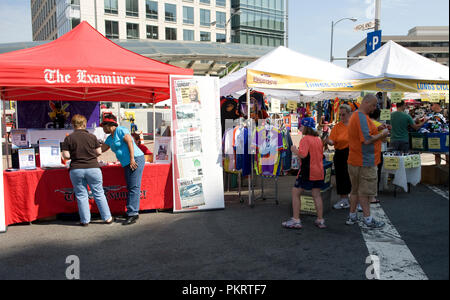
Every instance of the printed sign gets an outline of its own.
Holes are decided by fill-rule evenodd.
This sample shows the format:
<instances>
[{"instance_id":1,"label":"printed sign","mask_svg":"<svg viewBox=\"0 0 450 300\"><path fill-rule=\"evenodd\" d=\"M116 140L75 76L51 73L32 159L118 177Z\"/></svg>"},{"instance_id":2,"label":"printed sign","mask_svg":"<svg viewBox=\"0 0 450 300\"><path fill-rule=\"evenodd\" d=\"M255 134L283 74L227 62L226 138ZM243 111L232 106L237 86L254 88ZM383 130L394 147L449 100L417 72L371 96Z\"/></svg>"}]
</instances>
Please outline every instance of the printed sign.
<instances>
[{"instance_id":1,"label":"printed sign","mask_svg":"<svg viewBox=\"0 0 450 300\"><path fill-rule=\"evenodd\" d=\"M330 182L331 178L331 168L327 168L326 171L324 182L325 183L326 183Z\"/></svg>"},{"instance_id":2,"label":"printed sign","mask_svg":"<svg viewBox=\"0 0 450 300\"><path fill-rule=\"evenodd\" d=\"M316 210L314 201L313 197L309 196L301 196L301 207L300 209L302 213L311 214L316 214Z\"/></svg>"},{"instance_id":3,"label":"printed sign","mask_svg":"<svg viewBox=\"0 0 450 300\"><path fill-rule=\"evenodd\" d=\"M385 169L390 170L398 170L399 168L399 158L397 157L384 157L384 160L383 165Z\"/></svg>"},{"instance_id":4,"label":"printed sign","mask_svg":"<svg viewBox=\"0 0 450 300\"><path fill-rule=\"evenodd\" d=\"M412 147L413 149L417 149L419 150L424 149L424 139L422 138L416 138L414 137L411 139L412 143Z\"/></svg>"},{"instance_id":5,"label":"printed sign","mask_svg":"<svg viewBox=\"0 0 450 300\"><path fill-rule=\"evenodd\" d=\"M377 50L381 47L382 37L382 31L380 30L372 32L371 32L367 34L367 40L366 51L366 55L368 56L372 53Z\"/></svg>"},{"instance_id":6,"label":"printed sign","mask_svg":"<svg viewBox=\"0 0 450 300\"><path fill-rule=\"evenodd\" d=\"M440 140L440 138L428 138L428 148L430 149L437 150L441 149Z\"/></svg>"},{"instance_id":7,"label":"printed sign","mask_svg":"<svg viewBox=\"0 0 450 300\"><path fill-rule=\"evenodd\" d=\"M171 138L169 137L155 137L154 152L153 150L154 160L152 160L156 163L170 163L171 159Z\"/></svg>"},{"instance_id":8,"label":"printed sign","mask_svg":"<svg viewBox=\"0 0 450 300\"><path fill-rule=\"evenodd\" d=\"M271 113L280 113L281 111L281 105L280 100L273 98L271 100Z\"/></svg>"},{"instance_id":9,"label":"printed sign","mask_svg":"<svg viewBox=\"0 0 450 300\"><path fill-rule=\"evenodd\" d=\"M412 156L408 156L404 157L404 166L407 170L408 169L413 167L412 159Z\"/></svg>"},{"instance_id":10,"label":"printed sign","mask_svg":"<svg viewBox=\"0 0 450 300\"><path fill-rule=\"evenodd\" d=\"M49 167L50 168L61 167L65 166L61 163L60 140L39 140L39 150L40 164L41 168Z\"/></svg>"},{"instance_id":11,"label":"printed sign","mask_svg":"<svg viewBox=\"0 0 450 300\"><path fill-rule=\"evenodd\" d=\"M25 129L11 129L12 144L12 148L15 149L17 148L28 147L27 130Z\"/></svg>"},{"instance_id":12,"label":"printed sign","mask_svg":"<svg viewBox=\"0 0 450 300\"><path fill-rule=\"evenodd\" d=\"M30 148L32 149L20 149L18 150L19 160L19 168L22 169L28 170L32 169L36 169L35 155L35 151L34 148Z\"/></svg>"},{"instance_id":13,"label":"printed sign","mask_svg":"<svg viewBox=\"0 0 450 300\"><path fill-rule=\"evenodd\" d=\"M297 102L295 101L288 101L287 108L289 110L296 110L297 108Z\"/></svg>"},{"instance_id":14,"label":"printed sign","mask_svg":"<svg viewBox=\"0 0 450 300\"><path fill-rule=\"evenodd\" d=\"M391 93L391 95L390 100L391 98L391 103L397 103L401 102L404 96L404 94L402 93L396 92L395 92Z\"/></svg>"},{"instance_id":15,"label":"printed sign","mask_svg":"<svg viewBox=\"0 0 450 300\"><path fill-rule=\"evenodd\" d=\"M381 109L380 118L381 121L386 121L391 120L391 113L390 109Z\"/></svg>"},{"instance_id":16,"label":"printed sign","mask_svg":"<svg viewBox=\"0 0 450 300\"><path fill-rule=\"evenodd\" d=\"M420 155L416 154L418 155L413 155L411 156L412 162L412 168L417 168L421 167L421 159Z\"/></svg>"}]
</instances>

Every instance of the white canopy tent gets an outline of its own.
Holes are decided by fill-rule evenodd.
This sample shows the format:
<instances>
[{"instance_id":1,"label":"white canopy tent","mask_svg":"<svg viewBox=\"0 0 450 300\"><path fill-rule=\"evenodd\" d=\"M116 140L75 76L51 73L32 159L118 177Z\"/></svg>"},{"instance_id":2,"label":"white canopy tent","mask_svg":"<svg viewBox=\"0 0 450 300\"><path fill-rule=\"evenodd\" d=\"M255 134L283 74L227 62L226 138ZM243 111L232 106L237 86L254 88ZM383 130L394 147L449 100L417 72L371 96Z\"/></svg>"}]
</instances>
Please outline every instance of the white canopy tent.
<instances>
[{"instance_id":1,"label":"white canopy tent","mask_svg":"<svg viewBox=\"0 0 450 300\"><path fill-rule=\"evenodd\" d=\"M379 49L367 57L360 61L350 67L350 70L367 74L376 77L380 77L398 79L427 80L438 81L449 81L449 67L433 61L392 41L389 41Z\"/></svg>"},{"instance_id":2,"label":"white canopy tent","mask_svg":"<svg viewBox=\"0 0 450 300\"><path fill-rule=\"evenodd\" d=\"M280 46L242 69L225 77L220 80L221 90L221 96L231 95L235 97L239 96L245 93L247 87L246 82L248 69L265 72L305 78L312 78L320 80L343 80L366 79L371 78L371 76L347 69L319 59L302 54L282 46ZM308 102L334 98L337 96L359 96L359 92L347 93L335 92L305 91L270 89L258 89L258 91L264 92L266 95L274 97L283 101L294 100Z\"/></svg>"}]
</instances>

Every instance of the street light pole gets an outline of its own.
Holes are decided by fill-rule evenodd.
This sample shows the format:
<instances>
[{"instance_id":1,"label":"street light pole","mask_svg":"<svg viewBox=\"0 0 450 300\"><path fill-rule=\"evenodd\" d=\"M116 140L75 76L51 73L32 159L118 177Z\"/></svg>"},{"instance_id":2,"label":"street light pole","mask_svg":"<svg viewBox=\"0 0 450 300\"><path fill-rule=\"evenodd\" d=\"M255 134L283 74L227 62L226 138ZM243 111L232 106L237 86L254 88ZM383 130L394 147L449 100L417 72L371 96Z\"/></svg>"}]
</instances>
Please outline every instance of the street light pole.
<instances>
[{"instance_id":1,"label":"street light pole","mask_svg":"<svg viewBox=\"0 0 450 300\"><path fill-rule=\"evenodd\" d=\"M334 61L333 54L333 48L334 30L334 26L336 25L340 22L344 20L352 20L350 21L355 22L358 20L355 18L343 18L337 21L336 22L332 21L331 26L331 41L330 58L330 62L332 62Z\"/></svg>"}]
</instances>

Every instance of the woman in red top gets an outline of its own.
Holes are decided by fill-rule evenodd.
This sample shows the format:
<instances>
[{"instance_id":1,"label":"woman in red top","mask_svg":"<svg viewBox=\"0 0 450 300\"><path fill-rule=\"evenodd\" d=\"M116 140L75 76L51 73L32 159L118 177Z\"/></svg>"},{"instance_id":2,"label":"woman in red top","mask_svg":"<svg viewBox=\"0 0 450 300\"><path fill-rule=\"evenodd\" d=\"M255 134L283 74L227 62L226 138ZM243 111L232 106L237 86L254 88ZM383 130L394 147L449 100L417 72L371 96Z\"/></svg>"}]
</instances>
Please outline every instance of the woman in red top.
<instances>
[{"instance_id":1,"label":"woman in red top","mask_svg":"<svg viewBox=\"0 0 450 300\"><path fill-rule=\"evenodd\" d=\"M301 205L300 198L304 190L311 190L317 213L317 218L314 224L318 227L322 229L326 228L325 221L323 218L323 204L321 196L321 189L324 183L323 156L323 144L315 128L315 121L311 118L304 118L301 122L301 128L303 136L298 149L293 145L291 149L293 153L300 157L301 161L301 167L294 187L292 191L292 197L293 217L289 220L281 224L284 228L301 229L300 210Z\"/></svg>"},{"instance_id":2,"label":"woman in red top","mask_svg":"<svg viewBox=\"0 0 450 300\"><path fill-rule=\"evenodd\" d=\"M147 162L152 162L153 160L153 154L145 145L141 143L140 136L138 133L132 133L133 139L134 137L135 142L138 147L144 154Z\"/></svg>"}]
</instances>

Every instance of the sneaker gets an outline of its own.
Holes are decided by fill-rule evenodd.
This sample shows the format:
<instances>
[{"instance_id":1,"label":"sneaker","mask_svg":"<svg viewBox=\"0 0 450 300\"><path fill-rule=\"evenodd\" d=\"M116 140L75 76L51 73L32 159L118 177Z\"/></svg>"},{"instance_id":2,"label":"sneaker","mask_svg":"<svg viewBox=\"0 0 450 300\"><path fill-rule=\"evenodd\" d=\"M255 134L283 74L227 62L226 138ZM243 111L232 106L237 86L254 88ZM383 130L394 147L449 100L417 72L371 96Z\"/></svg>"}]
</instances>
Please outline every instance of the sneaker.
<instances>
[{"instance_id":1,"label":"sneaker","mask_svg":"<svg viewBox=\"0 0 450 300\"><path fill-rule=\"evenodd\" d=\"M366 223L366 221L363 222L366 227L372 229L377 229L381 228L385 226L385 223L381 221L378 221L374 219L373 218L371 223Z\"/></svg>"},{"instance_id":2,"label":"sneaker","mask_svg":"<svg viewBox=\"0 0 450 300\"><path fill-rule=\"evenodd\" d=\"M282 223L282 226L289 229L301 229L302 227L301 220L297 221L292 218L287 221Z\"/></svg>"},{"instance_id":3,"label":"sneaker","mask_svg":"<svg viewBox=\"0 0 450 300\"><path fill-rule=\"evenodd\" d=\"M358 204L357 207L357 211L359 212L363 212L363 210L360 204Z\"/></svg>"},{"instance_id":4,"label":"sneaker","mask_svg":"<svg viewBox=\"0 0 450 300\"><path fill-rule=\"evenodd\" d=\"M358 217L352 218L349 216L346 222L346 225L353 225L358 223Z\"/></svg>"},{"instance_id":5,"label":"sneaker","mask_svg":"<svg viewBox=\"0 0 450 300\"><path fill-rule=\"evenodd\" d=\"M337 210L343 209L346 209L350 207L349 200L347 199L343 199L339 201L332 207Z\"/></svg>"}]
</instances>

